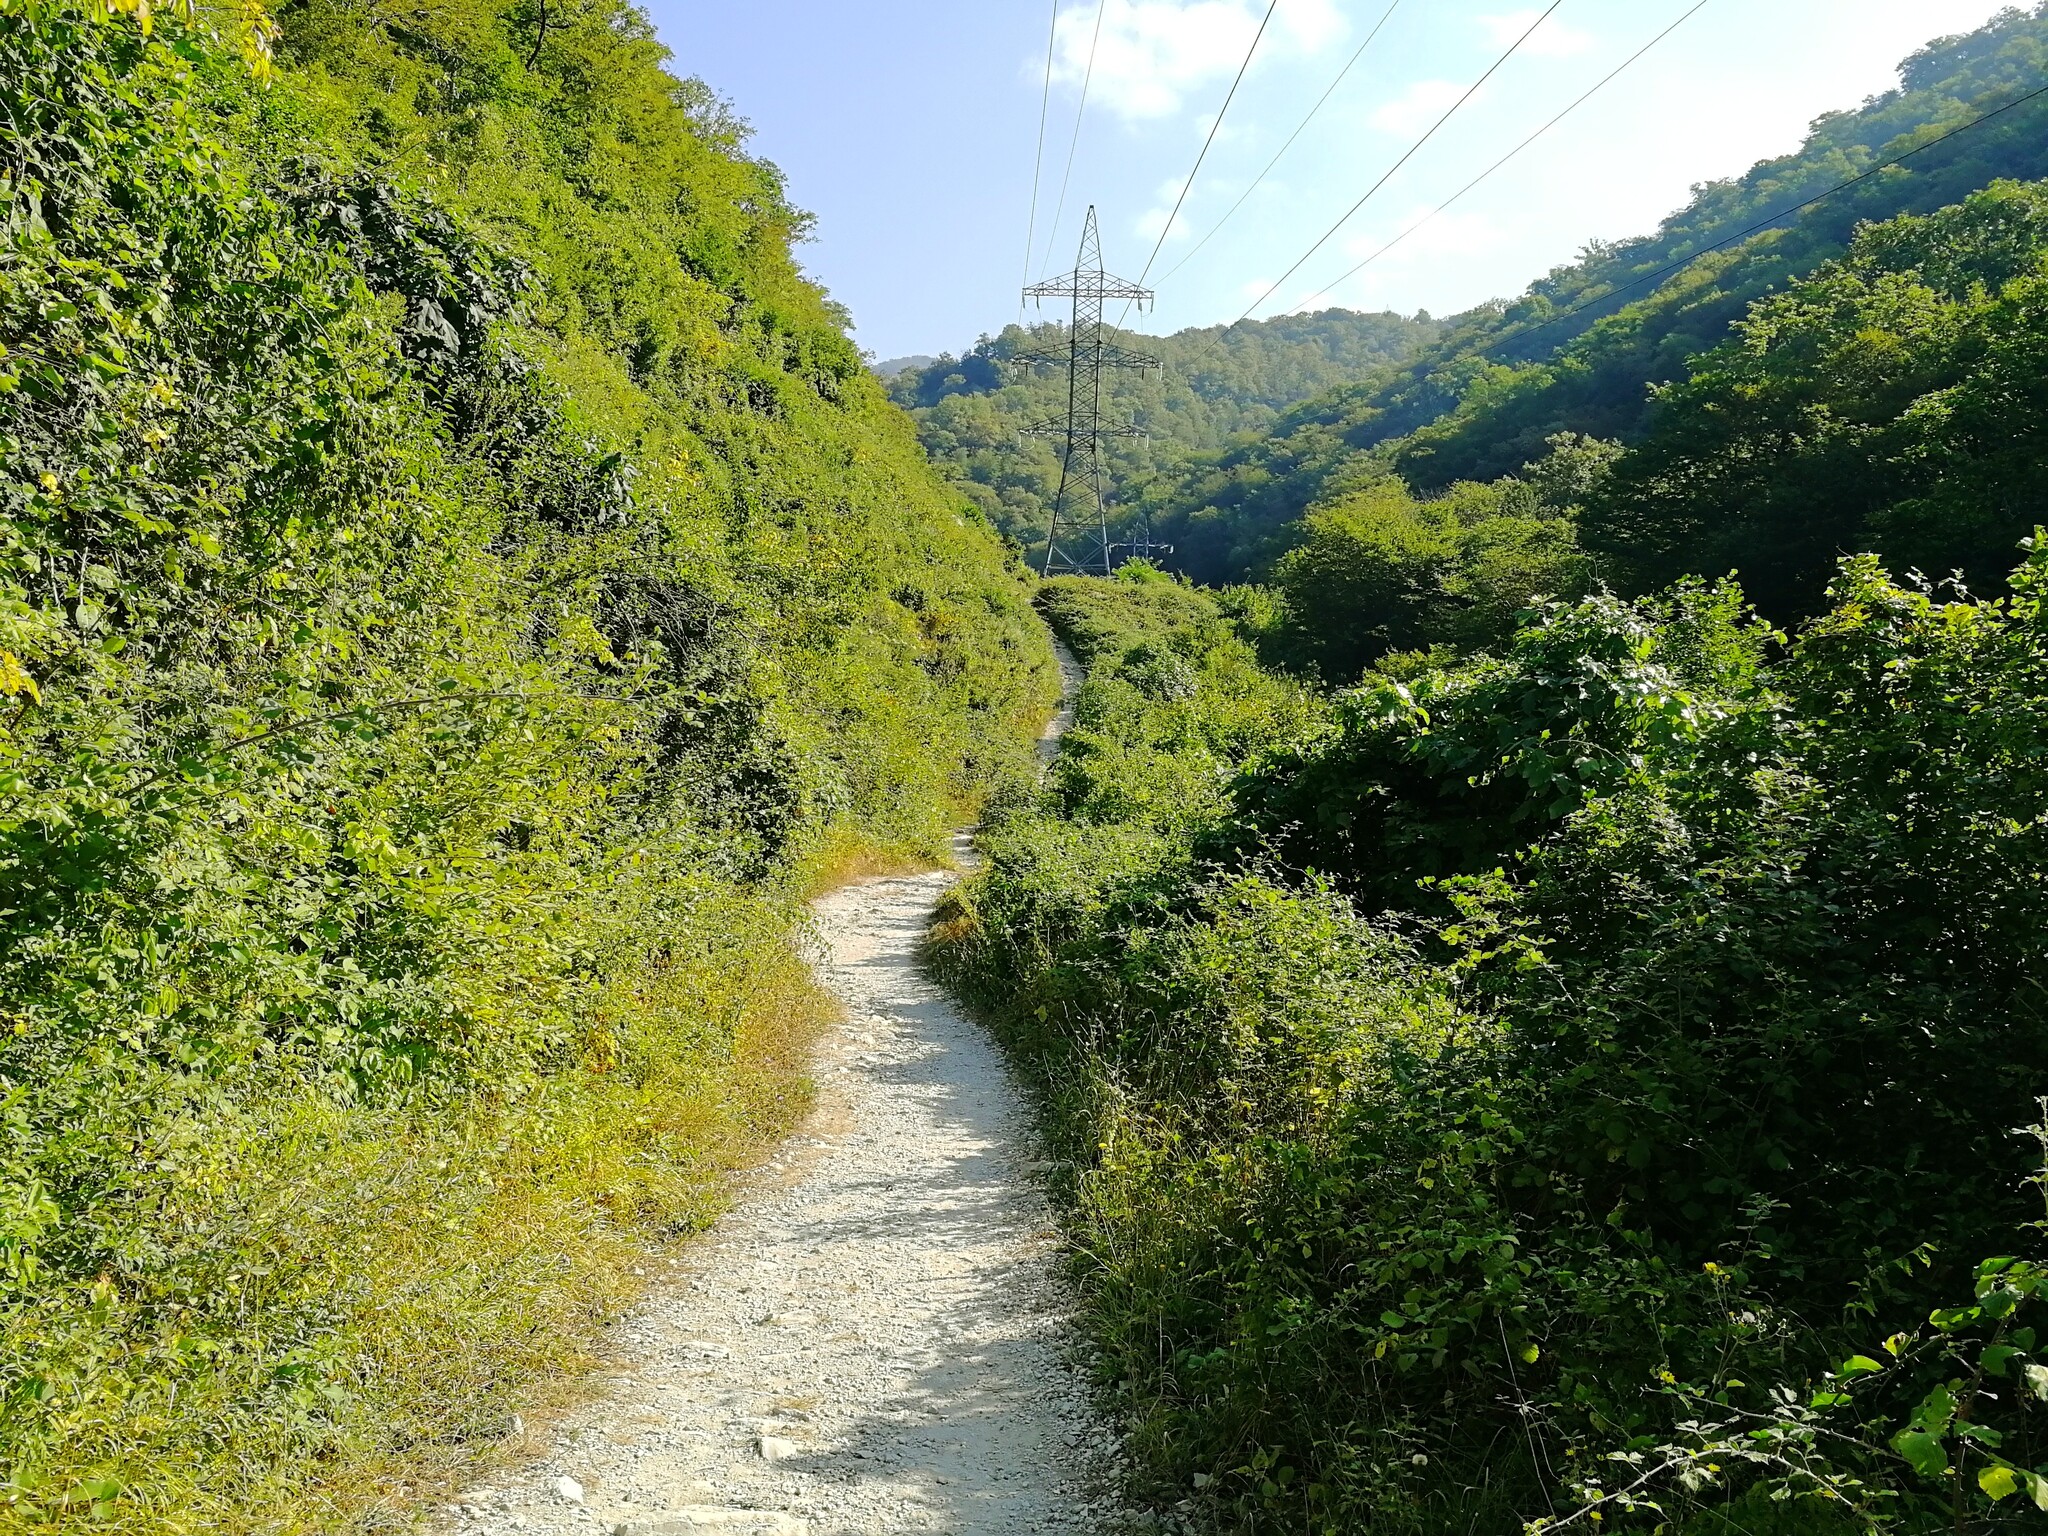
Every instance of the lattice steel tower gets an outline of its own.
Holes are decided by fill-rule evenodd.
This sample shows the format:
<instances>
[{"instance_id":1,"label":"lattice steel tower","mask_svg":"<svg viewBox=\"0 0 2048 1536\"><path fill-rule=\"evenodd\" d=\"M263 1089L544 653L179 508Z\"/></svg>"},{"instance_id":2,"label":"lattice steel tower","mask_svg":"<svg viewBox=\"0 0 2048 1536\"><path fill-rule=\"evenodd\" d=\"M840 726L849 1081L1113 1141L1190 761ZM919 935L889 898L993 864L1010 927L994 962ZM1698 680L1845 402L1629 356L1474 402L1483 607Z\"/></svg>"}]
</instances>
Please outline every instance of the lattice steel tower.
<instances>
[{"instance_id":1,"label":"lattice steel tower","mask_svg":"<svg viewBox=\"0 0 2048 1536\"><path fill-rule=\"evenodd\" d=\"M1016 353L1015 361L1065 364L1070 379L1066 415L1025 429L1025 435L1063 439L1061 478L1041 573L1111 574L1113 566L1100 448L1103 439L1141 437L1136 426L1103 424L1101 385L1105 369L1158 369L1159 360L1104 341L1102 319L1104 301L1120 299L1135 303L1141 310L1152 301L1153 292L1104 272L1095 209L1089 207L1075 270L1024 289L1026 299L1072 298L1074 310L1065 349Z\"/></svg>"}]
</instances>

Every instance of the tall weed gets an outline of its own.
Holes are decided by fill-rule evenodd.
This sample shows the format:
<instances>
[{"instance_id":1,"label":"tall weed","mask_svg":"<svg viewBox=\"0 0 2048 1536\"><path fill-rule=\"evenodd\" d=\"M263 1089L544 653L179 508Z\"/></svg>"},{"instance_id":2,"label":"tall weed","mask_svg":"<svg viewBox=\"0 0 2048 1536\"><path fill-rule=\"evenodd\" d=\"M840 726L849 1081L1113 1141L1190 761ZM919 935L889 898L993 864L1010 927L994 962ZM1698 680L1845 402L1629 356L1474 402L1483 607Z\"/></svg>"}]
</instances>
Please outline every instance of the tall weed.
<instances>
[{"instance_id":1,"label":"tall weed","mask_svg":"<svg viewBox=\"0 0 2048 1536\"><path fill-rule=\"evenodd\" d=\"M1055 674L1021 573L973 511L939 485L788 246L804 222L721 103L665 72L639 12L607 6L553 18L536 47L528 10L483 2L397 20L318 3L286 12L265 81L205 14L56 4L0 10L0 420L0 1529L305 1530L375 1523L503 1441L512 1411L582 1361L660 1243L708 1220L727 1172L803 1113L803 1045L830 1013L791 949L803 892L864 857L937 857L962 811L1025 774Z\"/></svg>"}]
</instances>

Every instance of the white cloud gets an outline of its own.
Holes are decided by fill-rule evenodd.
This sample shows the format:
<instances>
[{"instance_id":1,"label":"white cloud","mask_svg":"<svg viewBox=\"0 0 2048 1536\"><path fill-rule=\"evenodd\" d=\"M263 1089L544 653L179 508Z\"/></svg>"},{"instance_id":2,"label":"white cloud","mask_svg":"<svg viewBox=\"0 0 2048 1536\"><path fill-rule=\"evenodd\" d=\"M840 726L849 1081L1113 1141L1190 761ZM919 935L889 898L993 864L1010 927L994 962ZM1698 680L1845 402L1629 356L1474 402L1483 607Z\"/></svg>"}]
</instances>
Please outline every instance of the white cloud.
<instances>
[{"instance_id":1,"label":"white cloud","mask_svg":"<svg viewBox=\"0 0 2048 1536\"><path fill-rule=\"evenodd\" d=\"M1160 183L1154 195L1157 202L1136 221L1136 232L1146 240L1157 240L1181 192L1182 182L1176 178ZM1191 231L1187 216L1184 211L1173 216L1173 227L1168 237L1169 240L1185 238Z\"/></svg>"},{"instance_id":2,"label":"white cloud","mask_svg":"<svg viewBox=\"0 0 2048 1536\"><path fill-rule=\"evenodd\" d=\"M1371 264L1336 277L1326 289L1289 298L1290 309L1323 309L1334 304L1357 306L1381 295L1390 282L1412 289L1417 274L1399 270L1423 262L1427 273L1434 274L1447 259L1482 255L1504 244L1507 233L1482 212L1446 213L1433 217L1429 205L1417 205L1396 223L1376 231L1348 237L1339 247L1342 259L1357 264L1377 256ZM1399 243L1385 249L1399 236Z\"/></svg>"},{"instance_id":3,"label":"white cloud","mask_svg":"<svg viewBox=\"0 0 2048 1536\"><path fill-rule=\"evenodd\" d=\"M1559 22L1553 17L1545 21L1521 46L1520 52L1532 56L1556 58L1571 57L1584 53L1594 46L1595 40L1592 35ZM1501 14L1480 16L1478 20L1495 47L1505 50L1523 36L1542 13L1532 7Z\"/></svg>"},{"instance_id":4,"label":"white cloud","mask_svg":"<svg viewBox=\"0 0 2048 1536\"><path fill-rule=\"evenodd\" d=\"M1168 216L1169 205L1148 209L1136 222L1135 230L1143 239L1157 240ZM1172 228L1167 238L1167 243L1187 238L1191 233L1191 227L1185 213L1174 214Z\"/></svg>"},{"instance_id":5,"label":"white cloud","mask_svg":"<svg viewBox=\"0 0 2048 1536\"><path fill-rule=\"evenodd\" d=\"M1061 17L1055 40L1053 74L1055 83L1077 91L1088 74L1090 50L1095 45L1090 98L1128 120L1168 116L1178 111L1190 91L1233 76L1257 32L1263 9L1255 0L1098 0L1105 7L1096 44L1098 6L1070 11ZM1347 25L1334 0L1284 0L1261 46L1261 52L1311 53L1342 37Z\"/></svg>"},{"instance_id":6,"label":"white cloud","mask_svg":"<svg viewBox=\"0 0 2048 1536\"><path fill-rule=\"evenodd\" d=\"M1431 126L1458 101L1468 87L1444 80L1422 80L1413 84L1398 97L1373 112L1369 120L1373 127L1384 132L1404 137L1412 136Z\"/></svg>"},{"instance_id":7,"label":"white cloud","mask_svg":"<svg viewBox=\"0 0 2048 1536\"><path fill-rule=\"evenodd\" d=\"M1211 140L1218 146L1253 142L1261 136L1256 122L1230 121L1219 123L1217 114L1212 111L1202 114L1190 124L1190 139L1197 142Z\"/></svg>"}]
</instances>

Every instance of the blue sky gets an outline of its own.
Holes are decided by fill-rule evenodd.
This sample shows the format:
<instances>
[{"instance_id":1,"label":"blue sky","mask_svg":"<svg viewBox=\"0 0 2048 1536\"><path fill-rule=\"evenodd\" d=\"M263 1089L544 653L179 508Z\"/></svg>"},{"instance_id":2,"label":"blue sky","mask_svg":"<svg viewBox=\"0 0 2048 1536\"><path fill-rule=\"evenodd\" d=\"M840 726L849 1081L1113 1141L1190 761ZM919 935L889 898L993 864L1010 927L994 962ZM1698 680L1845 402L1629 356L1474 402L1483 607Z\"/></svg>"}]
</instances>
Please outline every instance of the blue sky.
<instances>
[{"instance_id":1,"label":"blue sky","mask_svg":"<svg viewBox=\"0 0 2048 1536\"><path fill-rule=\"evenodd\" d=\"M1708 0L1703 10L1515 162L1350 281L1317 293L1421 217L1695 4L1697 0L1564 0L1490 83L1256 313L1277 314L1304 302L1446 314L1521 287L1592 240L1639 234L1684 200L1690 187L1796 146L1809 120L1892 86L1896 62L1932 37L1980 26L2002 0ZM1052 0L652 0L650 11L681 72L700 75L755 125L754 149L784 168L794 200L819 220L803 263L854 315L859 343L881 357L959 349L1018 315ZM1549 0L1396 0L1316 0L1282 0L1149 281L1160 294L1148 331L1233 320L1355 202L1544 9ZM1098 43L1096 0L1061 3L1031 275L1070 266L1084 207L1099 206L1108 266L1129 278L1140 273L1266 8L1266 0L1103 0ZM1370 47L1268 178L1184 267L1180 260L1245 191L1373 28L1384 22ZM1073 132L1090 45L1096 61L1077 140ZM1074 162L1064 210L1057 207L1070 144Z\"/></svg>"}]
</instances>

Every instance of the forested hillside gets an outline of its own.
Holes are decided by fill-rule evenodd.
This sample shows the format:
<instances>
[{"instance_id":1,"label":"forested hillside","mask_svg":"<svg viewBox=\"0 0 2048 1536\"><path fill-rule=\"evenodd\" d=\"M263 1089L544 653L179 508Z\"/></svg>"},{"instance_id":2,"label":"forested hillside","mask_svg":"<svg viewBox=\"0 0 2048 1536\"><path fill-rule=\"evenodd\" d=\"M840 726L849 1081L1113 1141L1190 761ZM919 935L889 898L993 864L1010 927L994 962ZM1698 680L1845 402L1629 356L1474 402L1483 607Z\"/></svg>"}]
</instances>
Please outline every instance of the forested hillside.
<instances>
[{"instance_id":1,"label":"forested hillside","mask_svg":"<svg viewBox=\"0 0 2048 1536\"><path fill-rule=\"evenodd\" d=\"M1310 507L1341 496L1391 469L1424 494L1514 473L1560 432L1634 442L1652 427L1654 386L1685 379L1691 358L1726 341L1751 304L1845 253L1859 224L1953 206L1998 178L2048 178L2048 96L2037 96L1975 128L1943 139L1954 128L2036 90L2048 77L2048 7L2009 11L1976 34L1935 42L1903 63L1898 90L1819 120L1799 152L1758 165L1736 180L1707 185L1652 236L1590 249L1584 258L1535 283L1520 299L1450 319L1419 356L1389 374L1356 380L1294 407L1261 439L1167 471L1127 497L1150 511L1157 532L1177 544L1176 566L1206 582L1239 579L1264 567L1293 540L1292 527ZM1882 162L1926 145L1924 152L1722 249L1709 248ZM1994 583L2006 568L2003 558L1977 575ZM1697 254L1701 258L1666 278L1654 275Z\"/></svg>"},{"instance_id":2,"label":"forested hillside","mask_svg":"<svg viewBox=\"0 0 2048 1536\"><path fill-rule=\"evenodd\" d=\"M1660 393L1645 434L1632 447L1561 433L1516 474L1419 496L1383 462L1368 456L1297 523L1270 574L1279 605L1261 637L1269 658L1342 684L1392 652L1481 646L1504 638L1532 599L1583 596L1602 583L1644 593L1686 576L1741 572L1747 593L1771 619L1787 623L1817 612L1838 557L1874 551L1896 567L1996 594L2022 542L2048 515L2048 184L1999 182L1952 208L1866 226L1843 258L1753 306L1734 341L1693 360L1688 378Z\"/></svg>"},{"instance_id":3,"label":"forested hillside","mask_svg":"<svg viewBox=\"0 0 2048 1536\"><path fill-rule=\"evenodd\" d=\"M1586 1529L1797 1536L2034 1530L2048 1507L2048 1359L2040 1345L2048 1012L2040 984L2048 863L2048 562L2033 553L2001 602L1935 596L1897 584L1869 557L1845 562L1819 616L1790 642L1745 611L1739 589L1691 583L1635 604L1603 595L1538 609L1489 654L1406 661L1333 698L1262 670L1244 632L1262 619L1252 594L1215 598L1133 565L1117 579L1051 582L1045 608L1089 666L1075 726L1043 794L1005 801L982 832L989 860L943 911L932 940L941 970L984 1009L1038 1085L1102 1381L1125 1420L1137 1492L1207 1530L1381 1535Z\"/></svg>"},{"instance_id":4,"label":"forested hillside","mask_svg":"<svg viewBox=\"0 0 2048 1536\"><path fill-rule=\"evenodd\" d=\"M1439 329L1427 318L1328 310L1317 314L1186 330L1166 337L1128 336L1126 344L1160 358L1164 371L1144 374L1118 372L1105 379L1105 413L1110 420L1136 424L1146 436L1107 444L1113 483L1122 487L1274 427L1289 406L1332 387L1405 361ZM1065 374L1057 368L1019 366L1008 361L1024 349L1056 350L1066 343L1063 323L1011 325L955 358L949 356L891 376L890 396L913 414L926 451L1011 539L1027 548L1043 543L1061 470L1054 442L1025 440L1024 429L1065 415Z\"/></svg>"},{"instance_id":5,"label":"forested hillside","mask_svg":"<svg viewBox=\"0 0 2048 1536\"><path fill-rule=\"evenodd\" d=\"M1025 579L976 510L940 482L789 248L805 222L721 102L672 74L639 11L476 0L399 13L307 0L220 38L214 14L55 3L0 13L0 695L0 1470L0 1529L336 1530L373 1505L389 1516L475 1448L499 1441L527 1383L574 1360L592 1325L631 1293L639 1238L690 1231L716 1209L722 1172L803 1108L802 1045L826 1009L786 942L807 885L860 858L916 856L1025 763L1055 680Z\"/></svg>"}]
</instances>

